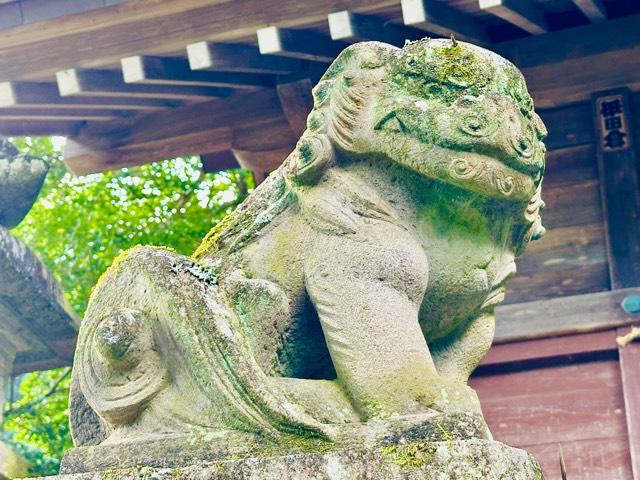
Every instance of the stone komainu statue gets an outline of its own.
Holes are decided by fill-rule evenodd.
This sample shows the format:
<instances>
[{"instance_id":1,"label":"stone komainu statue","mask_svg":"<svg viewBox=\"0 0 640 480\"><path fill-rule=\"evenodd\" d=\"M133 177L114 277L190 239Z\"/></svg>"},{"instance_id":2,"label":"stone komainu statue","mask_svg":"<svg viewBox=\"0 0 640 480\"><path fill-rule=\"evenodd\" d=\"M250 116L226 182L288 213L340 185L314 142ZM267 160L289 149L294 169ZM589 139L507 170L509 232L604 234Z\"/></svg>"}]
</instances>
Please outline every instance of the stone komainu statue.
<instances>
[{"instance_id":1,"label":"stone komainu statue","mask_svg":"<svg viewBox=\"0 0 640 480\"><path fill-rule=\"evenodd\" d=\"M289 157L236 211L215 227L190 259L160 248L138 247L118 258L96 286L80 334L74 369L72 420L76 444L113 443L157 434L207 432L239 432L267 439L291 434L335 440L348 432L386 422L411 426L427 419L451 420L452 430L467 422L458 436L489 438L477 397L466 380L490 347L494 331L494 307L503 299L506 280L515 272L514 260L531 240L542 235L540 189L543 173L545 128L534 110L522 76L513 65L487 50L452 40L421 40L399 48L375 42L356 44L342 51L313 91L315 104L306 131Z\"/></svg>"}]
</instances>

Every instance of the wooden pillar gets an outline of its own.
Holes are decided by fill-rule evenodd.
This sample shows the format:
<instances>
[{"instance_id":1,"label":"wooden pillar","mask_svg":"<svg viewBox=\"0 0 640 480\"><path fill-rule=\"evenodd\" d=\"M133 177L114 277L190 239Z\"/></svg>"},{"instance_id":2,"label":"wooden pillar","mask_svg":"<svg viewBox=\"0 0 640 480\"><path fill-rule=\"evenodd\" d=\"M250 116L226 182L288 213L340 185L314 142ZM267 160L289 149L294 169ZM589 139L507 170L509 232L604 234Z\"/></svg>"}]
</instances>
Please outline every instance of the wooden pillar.
<instances>
[{"instance_id":1,"label":"wooden pillar","mask_svg":"<svg viewBox=\"0 0 640 480\"><path fill-rule=\"evenodd\" d=\"M640 480L640 342L636 341L623 347L619 347L619 357L624 398L632 468L633 474L635 480ZM629 328L622 328L618 330L618 335L622 336L628 333Z\"/></svg>"},{"instance_id":2,"label":"wooden pillar","mask_svg":"<svg viewBox=\"0 0 640 480\"><path fill-rule=\"evenodd\" d=\"M598 145L598 163L602 204L605 219L608 261L612 289L640 286L640 192L630 103L628 89L618 89L594 94L593 99L594 114Z\"/></svg>"},{"instance_id":3,"label":"wooden pillar","mask_svg":"<svg viewBox=\"0 0 640 480\"><path fill-rule=\"evenodd\" d=\"M615 89L594 94L592 100L597 138L598 163L601 197L606 229L606 242L611 286L612 290L640 286L640 183L636 148L634 144L635 129L632 120L632 107L627 89ZM640 345L637 341L619 348L619 357L631 459L634 479L640 480ZM618 335L625 335L629 329L618 329Z\"/></svg>"}]
</instances>

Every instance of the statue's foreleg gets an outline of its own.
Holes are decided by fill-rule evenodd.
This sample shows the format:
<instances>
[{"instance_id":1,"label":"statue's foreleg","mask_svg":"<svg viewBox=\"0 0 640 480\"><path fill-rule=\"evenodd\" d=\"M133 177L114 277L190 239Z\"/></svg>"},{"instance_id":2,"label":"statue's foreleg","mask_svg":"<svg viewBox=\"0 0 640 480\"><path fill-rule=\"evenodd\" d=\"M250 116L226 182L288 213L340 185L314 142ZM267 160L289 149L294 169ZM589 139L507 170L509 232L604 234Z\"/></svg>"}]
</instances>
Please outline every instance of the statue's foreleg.
<instances>
[{"instance_id":1,"label":"statue's foreleg","mask_svg":"<svg viewBox=\"0 0 640 480\"><path fill-rule=\"evenodd\" d=\"M356 408L364 418L429 412L439 393L436 370L418 323L419 304L426 288L427 269L425 256L418 256L413 247L404 245L396 248L351 240L344 237L327 235L318 238L307 257L305 269L307 290L318 313L331 357L338 375L338 380L350 397ZM391 263L400 261L402 268Z\"/></svg>"},{"instance_id":2,"label":"statue's foreleg","mask_svg":"<svg viewBox=\"0 0 640 480\"><path fill-rule=\"evenodd\" d=\"M467 382L471 374L477 367L491 347L495 330L495 316L493 312L484 312L455 330L452 334L441 340L430 344L431 351L439 374L450 379L463 383Z\"/></svg>"},{"instance_id":3,"label":"statue's foreleg","mask_svg":"<svg viewBox=\"0 0 640 480\"><path fill-rule=\"evenodd\" d=\"M440 341L430 343L430 347L437 370L443 381L447 386L448 395L442 399L442 410L453 412L465 412L472 413L482 416L481 406L475 391L467 385L467 381L491 347L495 329L495 316L492 311L482 313ZM487 427L485 434L488 439L492 437Z\"/></svg>"}]
</instances>

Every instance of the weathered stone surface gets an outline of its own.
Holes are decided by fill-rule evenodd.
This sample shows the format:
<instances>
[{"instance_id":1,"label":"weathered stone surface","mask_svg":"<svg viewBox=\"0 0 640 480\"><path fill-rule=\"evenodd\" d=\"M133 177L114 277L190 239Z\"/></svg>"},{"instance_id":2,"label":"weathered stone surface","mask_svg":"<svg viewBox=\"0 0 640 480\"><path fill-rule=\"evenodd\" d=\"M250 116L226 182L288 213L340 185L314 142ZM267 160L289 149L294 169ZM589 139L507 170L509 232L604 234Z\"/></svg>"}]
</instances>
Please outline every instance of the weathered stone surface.
<instances>
[{"instance_id":1,"label":"weathered stone surface","mask_svg":"<svg viewBox=\"0 0 640 480\"><path fill-rule=\"evenodd\" d=\"M75 324L79 324L78 318L68 305L57 282L30 250L7 230L17 225L29 211L39 192L48 170L48 165L41 159L22 156L10 142L0 139L0 344L4 344L15 353L19 371L24 364L37 368L59 366L71 360L76 332Z\"/></svg>"},{"instance_id":2,"label":"weathered stone surface","mask_svg":"<svg viewBox=\"0 0 640 480\"><path fill-rule=\"evenodd\" d=\"M143 445L146 440L210 434L233 442L234 435L250 435L237 450L227 448L220 457L251 456L254 447L263 453L275 444L289 454L296 442L318 441L337 449L353 447L345 438L359 438L364 449L372 445L365 440L392 435L397 424L402 434L389 444L398 449L406 432L417 431L416 417L441 426L470 416L478 427L452 436L449 440L490 439L476 394L466 382L492 343L495 306L503 299L506 281L515 272L515 259L531 241L544 233L540 217L545 131L518 70L496 54L468 44L446 40L423 40L398 48L375 42L356 44L344 50L314 89L314 106L305 132L289 158L231 215L213 229L193 256L188 258L162 248L139 247L120 256L95 288L80 333L73 372L79 386L72 403L74 438L78 446L100 443L68 454L67 468L99 468L110 446ZM141 463L157 465L165 454L152 449Z\"/></svg>"},{"instance_id":3,"label":"weathered stone surface","mask_svg":"<svg viewBox=\"0 0 640 480\"><path fill-rule=\"evenodd\" d=\"M15 355L15 347L0 335L0 424L2 423L4 407L4 400L6 397L6 390L13 367L13 362Z\"/></svg>"},{"instance_id":4,"label":"weathered stone surface","mask_svg":"<svg viewBox=\"0 0 640 480\"><path fill-rule=\"evenodd\" d=\"M153 478L159 480L165 479L198 480L405 480L539 480L543 478L540 468L535 459L524 451L506 446L497 442L482 440L407 443L396 447L352 449L278 456L265 455L257 457L199 464L181 468L159 468L147 467L121 468L95 473L61 475L52 478L56 480L77 480L94 479L109 480Z\"/></svg>"},{"instance_id":5,"label":"weathered stone surface","mask_svg":"<svg viewBox=\"0 0 640 480\"><path fill-rule=\"evenodd\" d=\"M49 167L42 159L21 156L12 144L0 138L0 225L11 228L17 225L29 211L39 192Z\"/></svg>"},{"instance_id":6,"label":"weathered stone surface","mask_svg":"<svg viewBox=\"0 0 640 480\"><path fill-rule=\"evenodd\" d=\"M27 462L19 456L8 446L4 443L0 441L0 480L4 480L23 477L27 475Z\"/></svg>"},{"instance_id":7,"label":"weathered stone surface","mask_svg":"<svg viewBox=\"0 0 640 480\"><path fill-rule=\"evenodd\" d=\"M205 432L177 435L155 436L133 441L104 442L99 445L79 447L65 453L61 467L61 473L87 472L140 466L165 467L177 467L230 459L308 453L322 453L338 449L345 450L375 449L379 450L403 444L422 442L437 442L479 438L485 434L485 424L480 416L467 414L449 416L435 415L417 415L409 418L380 420L375 422L345 424L334 429L334 439L309 438L288 434L281 435L276 438L257 435L253 433L228 431L215 433Z\"/></svg>"}]
</instances>

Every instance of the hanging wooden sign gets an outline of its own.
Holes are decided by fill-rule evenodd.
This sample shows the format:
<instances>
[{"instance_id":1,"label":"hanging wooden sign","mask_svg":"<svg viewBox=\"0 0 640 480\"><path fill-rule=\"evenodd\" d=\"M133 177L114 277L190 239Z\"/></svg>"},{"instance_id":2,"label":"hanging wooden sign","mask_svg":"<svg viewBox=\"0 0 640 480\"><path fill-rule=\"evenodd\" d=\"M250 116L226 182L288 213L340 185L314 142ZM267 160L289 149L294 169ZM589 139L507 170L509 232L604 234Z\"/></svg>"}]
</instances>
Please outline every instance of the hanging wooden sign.
<instances>
[{"instance_id":1,"label":"hanging wooden sign","mask_svg":"<svg viewBox=\"0 0 640 480\"><path fill-rule=\"evenodd\" d=\"M613 95L599 96L595 97L595 111L600 144L600 148L604 153L628 150L631 146L631 137L629 125L629 115L628 106L625 97L622 93L612 94Z\"/></svg>"}]
</instances>

